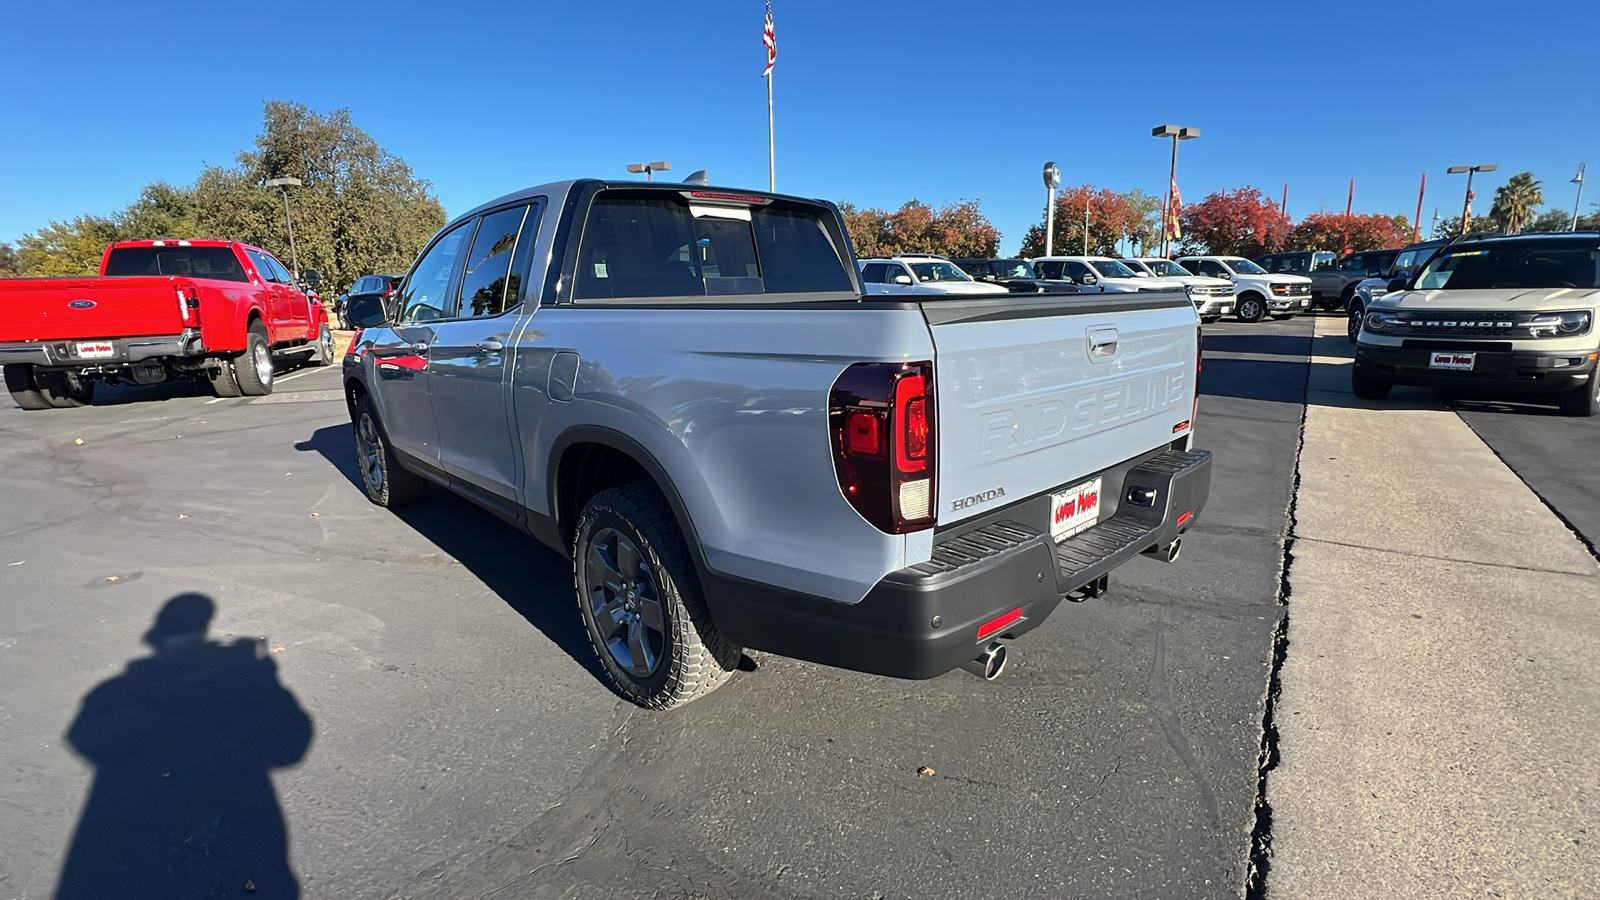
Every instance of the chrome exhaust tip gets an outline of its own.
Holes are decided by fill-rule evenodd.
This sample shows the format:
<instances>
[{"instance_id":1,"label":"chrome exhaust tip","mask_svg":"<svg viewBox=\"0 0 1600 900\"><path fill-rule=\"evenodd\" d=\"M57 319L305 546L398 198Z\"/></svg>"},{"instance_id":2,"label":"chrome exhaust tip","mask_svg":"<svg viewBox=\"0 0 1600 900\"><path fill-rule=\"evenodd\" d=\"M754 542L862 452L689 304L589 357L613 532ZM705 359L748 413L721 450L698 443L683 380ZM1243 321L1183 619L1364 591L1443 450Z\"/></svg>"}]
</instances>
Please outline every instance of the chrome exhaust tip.
<instances>
[{"instance_id":1,"label":"chrome exhaust tip","mask_svg":"<svg viewBox=\"0 0 1600 900\"><path fill-rule=\"evenodd\" d=\"M1168 563L1176 562L1180 556L1182 539L1178 538L1167 545L1159 545L1144 551L1143 555Z\"/></svg>"},{"instance_id":2,"label":"chrome exhaust tip","mask_svg":"<svg viewBox=\"0 0 1600 900\"><path fill-rule=\"evenodd\" d=\"M991 681L1000 675L1006 665L1007 653L1006 646L997 641L990 644L973 660L963 664L961 668L987 681Z\"/></svg>"}]
</instances>

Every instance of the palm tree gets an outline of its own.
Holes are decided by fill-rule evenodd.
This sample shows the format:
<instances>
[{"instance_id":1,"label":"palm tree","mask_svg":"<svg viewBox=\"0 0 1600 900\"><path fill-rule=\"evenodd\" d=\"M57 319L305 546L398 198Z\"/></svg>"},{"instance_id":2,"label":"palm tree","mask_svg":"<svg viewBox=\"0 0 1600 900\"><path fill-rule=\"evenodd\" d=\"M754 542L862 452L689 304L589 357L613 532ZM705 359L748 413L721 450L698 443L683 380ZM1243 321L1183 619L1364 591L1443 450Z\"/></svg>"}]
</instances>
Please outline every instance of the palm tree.
<instances>
[{"instance_id":1,"label":"palm tree","mask_svg":"<svg viewBox=\"0 0 1600 900\"><path fill-rule=\"evenodd\" d=\"M1511 177L1508 183L1496 189L1494 203L1489 216L1505 234L1519 234L1532 221L1534 208L1544 203L1541 185L1530 172L1523 172Z\"/></svg>"}]
</instances>

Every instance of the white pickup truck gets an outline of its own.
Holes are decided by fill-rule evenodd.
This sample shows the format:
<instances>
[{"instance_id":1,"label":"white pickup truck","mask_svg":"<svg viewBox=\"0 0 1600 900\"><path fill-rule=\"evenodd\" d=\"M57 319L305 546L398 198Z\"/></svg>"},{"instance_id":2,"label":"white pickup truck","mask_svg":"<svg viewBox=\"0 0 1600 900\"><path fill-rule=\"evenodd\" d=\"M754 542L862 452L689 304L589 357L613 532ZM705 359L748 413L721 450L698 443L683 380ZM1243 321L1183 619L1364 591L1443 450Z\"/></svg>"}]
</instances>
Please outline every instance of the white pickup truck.
<instances>
[{"instance_id":1,"label":"white pickup truck","mask_svg":"<svg viewBox=\"0 0 1600 900\"><path fill-rule=\"evenodd\" d=\"M723 682L748 647L881 675L926 679L964 665L992 678L1004 664L1007 643L1039 625L1063 599L1100 595L1112 570L1142 553L1171 562L1209 495L1210 453L1193 447L1200 334L1194 306L1182 291L1096 296L1048 293L902 298L865 295L839 211L824 202L743 190L585 180L544 185L498 198L453 220L423 250L387 309L377 301L349 311L361 330L344 361L344 381L365 490L382 507L416 500L427 481L464 495L571 559L579 612L604 670L620 695L650 709L687 703Z\"/></svg>"}]
</instances>

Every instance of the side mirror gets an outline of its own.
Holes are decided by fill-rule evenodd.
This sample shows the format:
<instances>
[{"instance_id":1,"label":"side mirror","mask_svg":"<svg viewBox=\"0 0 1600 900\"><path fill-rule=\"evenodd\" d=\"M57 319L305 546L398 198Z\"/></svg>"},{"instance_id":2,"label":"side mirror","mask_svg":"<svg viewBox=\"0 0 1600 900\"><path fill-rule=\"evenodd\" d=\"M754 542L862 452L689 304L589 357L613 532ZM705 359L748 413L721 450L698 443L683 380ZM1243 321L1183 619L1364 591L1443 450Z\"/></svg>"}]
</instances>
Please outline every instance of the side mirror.
<instances>
[{"instance_id":1,"label":"side mirror","mask_svg":"<svg viewBox=\"0 0 1600 900\"><path fill-rule=\"evenodd\" d=\"M306 285L313 290L319 288L322 283L322 277L319 271L315 270L308 270L303 274L303 279Z\"/></svg>"},{"instance_id":2,"label":"side mirror","mask_svg":"<svg viewBox=\"0 0 1600 900\"><path fill-rule=\"evenodd\" d=\"M893 277L893 283L901 285L909 285L913 284L913 279L908 275L902 273Z\"/></svg>"},{"instance_id":3,"label":"side mirror","mask_svg":"<svg viewBox=\"0 0 1600 900\"><path fill-rule=\"evenodd\" d=\"M362 294L350 298L346 305L345 315L350 324L359 328L369 328L384 325L389 321L389 315L382 296L370 294Z\"/></svg>"},{"instance_id":4,"label":"side mirror","mask_svg":"<svg viewBox=\"0 0 1600 900\"><path fill-rule=\"evenodd\" d=\"M1098 283L1098 277L1092 274L1084 274L1081 278L1079 283L1086 285L1093 285Z\"/></svg>"},{"instance_id":5,"label":"side mirror","mask_svg":"<svg viewBox=\"0 0 1600 900\"><path fill-rule=\"evenodd\" d=\"M1409 279L1405 277L1396 277L1388 282L1387 288L1387 292L1397 292L1405 289Z\"/></svg>"}]
</instances>

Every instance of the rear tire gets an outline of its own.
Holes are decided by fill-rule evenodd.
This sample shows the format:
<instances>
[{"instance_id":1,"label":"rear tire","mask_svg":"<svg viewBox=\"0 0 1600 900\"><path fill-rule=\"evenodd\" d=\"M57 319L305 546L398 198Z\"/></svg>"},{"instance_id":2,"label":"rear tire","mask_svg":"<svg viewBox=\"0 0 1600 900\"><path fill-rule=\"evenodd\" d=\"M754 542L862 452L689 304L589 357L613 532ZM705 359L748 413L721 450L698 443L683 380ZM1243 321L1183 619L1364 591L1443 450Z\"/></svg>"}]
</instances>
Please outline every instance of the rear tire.
<instances>
[{"instance_id":1,"label":"rear tire","mask_svg":"<svg viewBox=\"0 0 1600 900\"><path fill-rule=\"evenodd\" d=\"M1352 392L1357 398L1365 400L1383 400L1390 394L1393 384L1375 371L1367 364L1356 362L1352 368Z\"/></svg>"},{"instance_id":2,"label":"rear tire","mask_svg":"<svg viewBox=\"0 0 1600 900\"><path fill-rule=\"evenodd\" d=\"M234 378L242 395L249 396L263 396L271 393L275 376L273 359L265 326L257 321L249 327L244 353L229 362Z\"/></svg>"},{"instance_id":3,"label":"rear tire","mask_svg":"<svg viewBox=\"0 0 1600 900\"><path fill-rule=\"evenodd\" d=\"M34 379L39 393L52 408L75 408L88 405L92 402L95 386L95 381L83 377L73 370L48 372L34 372Z\"/></svg>"},{"instance_id":4,"label":"rear tire","mask_svg":"<svg viewBox=\"0 0 1600 900\"><path fill-rule=\"evenodd\" d=\"M23 364L4 365L3 370L5 386L13 399L19 407L25 410L43 410L53 408L49 401L41 394L34 379L33 365Z\"/></svg>"},{"instance_id":5,"label":"rear tire","mask_svg":"<svg viewBox=\"0 0 1600 900\"><path fill-rule=\"evenodd\" d=\"M586 504L577 524L573 547L574 581L582 622L604 670L617 693L639 706L660 711L680 706L715 690L737 667L743 651L720 635L705 604L690 555L670 507L653 484L638 482L601 491Z\"/></svg>"},{"instance_id":6,"label":"rear tire","mask_svg":"<svg viewBox=\"0 0 1600 900\"><path fill-rule=\"evenodd\" d=\"M373 504L386 508L394 508L414 502L423 494L425 483L421 477L401 467L370 399L364 395L356 404L353 426L358 462L362 475L364 492Z\"/></svg>"},{"instance_id":7,"label":"rear tire","mask_svg":"<svg viewBox=\"0 0 1600 900\"><path fill-rule=\"evenodd\" d=\"M1563 393L1559 399L1560 409L1563 415L1574 417L1592 417L1600 414L1600 369L1590 376L1589 383Z\"/></svg>"},{"instance_id":8,"label":"rear tire","mask_svg":"<svg viewBox=\"0 0 1600 900\"><path fill-rule=\"evenodd\" d=\"M1239 296L1235 309L1235 314L1239 321L1249 323L1259 322L1266 316L1266 303L1259 293L1249 292Z\"/></svg>"}]
</instances>

